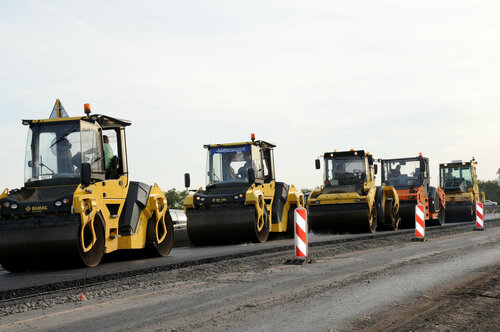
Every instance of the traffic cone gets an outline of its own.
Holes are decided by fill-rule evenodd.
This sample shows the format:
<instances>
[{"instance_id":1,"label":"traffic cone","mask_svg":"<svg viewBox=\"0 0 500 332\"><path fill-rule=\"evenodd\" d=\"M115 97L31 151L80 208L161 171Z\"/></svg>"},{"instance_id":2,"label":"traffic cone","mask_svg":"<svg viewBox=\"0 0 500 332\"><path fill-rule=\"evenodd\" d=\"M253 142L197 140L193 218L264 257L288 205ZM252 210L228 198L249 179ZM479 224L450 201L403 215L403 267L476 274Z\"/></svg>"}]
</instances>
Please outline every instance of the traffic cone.
<instances>
[{"instance_id":1,"label":"traffic cone","mask_svg":"<svg viewBox=\"0 0 500 332\"><path fill-rule=\"evenodd\" d=\"M87 299L83 292L82 291L78 298L78 301L87 301Z\"/></svg>"}]
</instances>

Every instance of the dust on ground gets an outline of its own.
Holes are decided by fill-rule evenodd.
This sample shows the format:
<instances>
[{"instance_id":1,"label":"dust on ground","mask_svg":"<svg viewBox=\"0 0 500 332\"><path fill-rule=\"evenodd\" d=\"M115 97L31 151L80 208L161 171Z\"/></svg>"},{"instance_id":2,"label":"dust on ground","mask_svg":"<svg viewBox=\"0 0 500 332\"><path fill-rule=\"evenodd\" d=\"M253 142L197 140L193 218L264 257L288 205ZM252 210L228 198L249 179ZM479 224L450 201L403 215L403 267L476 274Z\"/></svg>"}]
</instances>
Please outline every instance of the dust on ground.
<instances>
[{"instance_id":1,"label":"dust on ground","mask_svg":"<svg viewBox=\"0 0 500 332\"><path fill-rule=\"evenodd\" d=\"M429 294L425 295L411 303L396 306L390 310L353 323L348 329L371 331L500 331L500 264L475 274L471 277Z\"/></svg>"}]
</instances>

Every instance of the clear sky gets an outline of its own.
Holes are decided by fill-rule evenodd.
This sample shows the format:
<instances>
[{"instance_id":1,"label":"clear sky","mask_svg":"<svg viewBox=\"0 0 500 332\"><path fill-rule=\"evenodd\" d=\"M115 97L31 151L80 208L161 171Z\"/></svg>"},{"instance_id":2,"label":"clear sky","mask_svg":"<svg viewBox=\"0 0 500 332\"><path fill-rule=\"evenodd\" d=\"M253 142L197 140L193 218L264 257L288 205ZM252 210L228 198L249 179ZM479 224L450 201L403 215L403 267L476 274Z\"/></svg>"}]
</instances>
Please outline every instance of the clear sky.
<instances>
[{"instance_id":1,"label":"clear sky","mask_svg":"<svg viewBox=\"0 0 500 332\"><path fill-rule=\"evenodd\" d=\"M22 186L26 130L20 119L47 118L57 97L71 116L83 114L83 104L90 102L93 112L131 120L133 124L127 131L131 179L150 183L157 182L162 189L183 188L183 173L190 172L192 187L204 185L205 151L202 144L249 140L250 133L276 144L275 156L277 179L306 189L321 184L322 174L314 168L314 159L326 151L354 148L368 150L377 158L416 156L420 151L431 160L433 184L437 182L439 163L476 157L480 179L495 179L500 163L500 19L500 1L437 1L254 1L32 1L1 0L0 7L0 186L11 188Z\"/></svg>"}]
</instances>

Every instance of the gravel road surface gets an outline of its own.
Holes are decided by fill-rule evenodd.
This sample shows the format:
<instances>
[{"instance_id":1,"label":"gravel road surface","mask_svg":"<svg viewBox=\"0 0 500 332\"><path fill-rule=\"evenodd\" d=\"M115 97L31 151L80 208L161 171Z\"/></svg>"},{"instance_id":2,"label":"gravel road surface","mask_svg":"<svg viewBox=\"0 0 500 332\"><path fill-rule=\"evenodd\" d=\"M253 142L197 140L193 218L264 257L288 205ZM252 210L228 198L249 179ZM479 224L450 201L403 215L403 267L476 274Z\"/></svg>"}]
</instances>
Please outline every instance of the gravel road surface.
<instances>
[{"instance_id":1,"label":"gravel road surface","mask_svg":"<svg viewBox=\"0 0 500 332\"><path fill-rule=\"evenodd\" d=\"M483 232L468 231L456 232L450 230L428 235L426 242L412 242L410 234L384 239L342 243L310 248L312 263L303 265L289 265L285 263L291 257L289 251L238 258L112 281L85 289L88 301L78 302L76 298L81 290L64 291L13 301L6 301L0 304L0 330L112 330L159 330L180 331L203 330L213 331L228 330L268 331L313 330L317 331L363 329L385 330L393 325L396 330L415 330L413 323L436 314L433 310L416 310L412 308L428 308L430 299L452 298L462 286L482 273L493 286L499 284L490 270L500 265L500 227L493 223ZM461 329L458 325L453 328L449 320L443 319L441 328L450 330ZM498 309L498 298L493 295L486 300L496 302ZM494 317L495 311L483 319ZM432 330L437 325L428 325Z\"/></svg>"}]
</instances>

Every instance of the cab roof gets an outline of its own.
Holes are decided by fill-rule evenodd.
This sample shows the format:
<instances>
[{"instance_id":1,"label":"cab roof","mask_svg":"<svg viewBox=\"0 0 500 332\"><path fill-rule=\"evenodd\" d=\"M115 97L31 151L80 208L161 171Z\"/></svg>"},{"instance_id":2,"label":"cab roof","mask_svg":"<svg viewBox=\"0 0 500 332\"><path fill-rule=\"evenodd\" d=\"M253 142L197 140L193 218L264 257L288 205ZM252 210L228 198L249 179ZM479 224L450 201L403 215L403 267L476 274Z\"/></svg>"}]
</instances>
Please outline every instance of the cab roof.
<instances>
[{"instance_id":1,"label":"cab roof","mask_svg":"<svg viewBox=\"0 0 500 332\"><path fill-rule=\"evenodd\" d=\"M413 161L421 159L428 160L428 158L423 156L417 156L413 157L398 158L384 159L378 159L379 162L389 162L406 161Z\"/></svg>"},{"instance_id":2,"label":"cab roof","mask_svg":"<svg viewBox=\"0 0 500 332\"><path fill-rule=\"evenodd\" d=\"M106 115L98 114L93 114L89 116L75 117L64 117L47 119L33 120L22 120L23 125L30 125L40 123L54 123L63 122L76 121L80 120L99 124L103 128L108 128L125 127L131 125L131 121L127 120L119 119L111 117Z\"/></svg>"},{"instance_id":3,"label":"cab roof","mask_svg":"<svg viewBox=\"0 0 500 332\"><path fill-rule=\"evenodd\" d=\"M367 155L365 156L370 156L372 155L368 152L363 151L365 150L351 150L349 151L344 151L336 152L338 151L330 152L325 152L324 154L324 158L334 158L338 157L357 156L362 156Z\"/></svg>"},{"instance_id":4,"label":"cab roof","mask_svg":"<svg viewBox=\"0 0 500 332\"><path fill-rule=\"evenodd\" d=\"M469 166L472 164L476 164L478 163L474 160L470 161L456 162L444 163L440 164L440 167L456 167L465 166Z\"/></svg>"},{"instance_id":5,"label":"cab roof","mask_svg":"<svg viewBox=\"0 0 500 332\"><path fill-rule=\"evenodd\" d=\"M211 149L211 148L226 147L238 146L247 145L254 145L258 146L262 148L273 148L277 146L273 144L265 141L259 140L255 141L240 142L234 143L213 144L210 144L204 145L204 148Z\"/></svg>"}]
</instances>

